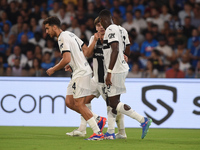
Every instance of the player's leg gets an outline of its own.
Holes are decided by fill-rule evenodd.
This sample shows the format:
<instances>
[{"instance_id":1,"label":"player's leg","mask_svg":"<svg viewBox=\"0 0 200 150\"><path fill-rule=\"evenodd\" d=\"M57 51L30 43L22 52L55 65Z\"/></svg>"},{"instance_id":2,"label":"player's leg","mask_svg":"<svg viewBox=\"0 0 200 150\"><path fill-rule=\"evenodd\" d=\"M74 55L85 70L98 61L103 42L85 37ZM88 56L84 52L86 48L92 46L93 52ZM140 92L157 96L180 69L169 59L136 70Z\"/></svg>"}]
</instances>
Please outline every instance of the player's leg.
<instances>
[{"instance_id":1,"label":"player's leg","mask_svg":"<svg viewBox=\"0 0 200 150\"><path fill-rule=\"evenodd\" d=\"M117 112L116 122L118 127L118 133L115 134L117 140L118 139L126 139L127 137L125 130L124 119L124 114L123 114L119 112Z\"/></svg>"}]
</instances>

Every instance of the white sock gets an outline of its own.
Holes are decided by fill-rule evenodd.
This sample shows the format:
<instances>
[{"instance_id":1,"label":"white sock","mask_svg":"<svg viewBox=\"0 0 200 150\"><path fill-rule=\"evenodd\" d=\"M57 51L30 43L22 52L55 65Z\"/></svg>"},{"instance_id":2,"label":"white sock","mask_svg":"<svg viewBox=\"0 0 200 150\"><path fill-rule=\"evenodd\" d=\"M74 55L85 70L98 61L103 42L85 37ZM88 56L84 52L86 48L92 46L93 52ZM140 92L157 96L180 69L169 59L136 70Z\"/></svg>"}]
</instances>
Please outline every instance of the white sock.
<instances>
[{"instance_id":1,"label":"white sock","mask_svg":"<svg viewBox=\"0 0 200 150\"><path fill-rule=\"evenodd\" d=\"M81 114L81 121L80 125L78 129L78 131L86 131L87 126L87 122L82 116ZM85 104L91 111L91 103L87 104Z\"/></svg>"},{"instance_id":2,"label":"white sock","mask_svg":"<svg viewBox=\"0 0 200 150\"><path fill-rule=\"evenodd\" d=\"M116 122L118 127L118 133L125 136L126 135L125 131L124 120L124 114L123 114L119 112L117 112Z\"/></svg>"},{"instance_id":3,"label":"white sock","mask_svg":"<svg viewBox=\"0 0 200 150\"><path fill-rule=\"evenodd\" d=\"M115 133L115 128L116 114L113 114L112 112L112 108L109 106L107 106L107 115L108 119L107 117L108 121L108 125L107 132L110 134Z\"/></svg>"},{"instance_id":4,"label":"white sock","mask_svg":"<svg viewBox=\"0 0 200 150\"><path fill-rule=\"evenodd\" d=\"M144 117L139 114L132 109L128 110L125 110L124 108L124 104L121 102L119 102L116 109L118 112L122 112L121 113L126 115L132 118L137 120L138 122L143 123L144 121Z\"/></svg>"},{"instance_id":5,"label":"white sock","mask_svg":"<svg viewBox=\"0 0 200 150\"><path fill-rule=\"evenodd\" d=\"M98 127L96 122L93 116L92 119L91 117L88 121L87 119L87 122L92 129L94 133L99 134L100 132L100 131L99 127Z\"/></svg>"}]
</instances>

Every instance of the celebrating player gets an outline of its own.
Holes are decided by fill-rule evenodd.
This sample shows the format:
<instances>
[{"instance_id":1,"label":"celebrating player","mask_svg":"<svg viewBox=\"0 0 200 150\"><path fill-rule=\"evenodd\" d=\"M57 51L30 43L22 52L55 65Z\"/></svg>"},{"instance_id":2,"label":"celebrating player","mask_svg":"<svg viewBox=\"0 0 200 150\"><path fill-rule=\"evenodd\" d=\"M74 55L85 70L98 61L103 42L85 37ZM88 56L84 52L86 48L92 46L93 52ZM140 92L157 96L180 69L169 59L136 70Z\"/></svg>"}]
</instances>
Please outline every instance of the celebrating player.
<instances>
[{"instance_id":1,"label":"celebrating player","mask_svg":"<svg viewBox=\"0 0 200 150\"><path fill-rule=\"evenodd\" d=\"M152 120L149 118L144 117L139 114L132 109L128 105L121 102L120 101L120 96L121 94L126 92L125 81L125 79L128 73L129 68L127 63L125 62L124 58L123 53L125 46L125 41L123 37L124 34L122 30L117 25L113 24L113 23L110 11L106 10L102 10L99 15L99 18L102 25L106 30L105 32L103 46L104 60L105 66L107 70L106 74L107 73L105 81L107 86L107 91L109 104L113 109L112 113L116 113L116 111L126 115L136 120L141 123L142 129L142 134L141 138L143 139L146 135ZM115 137L114 131L110 131L105 133L104 136L105 139L114 139Z\"/></svg>"},{"instance_id":2,"label":"celebrating player","mask_svg":"<svg viewBox=\"0 0 200 150\"><path fill-rule=\"evenodd\" d=\"M47 69L47 73L50 77L54 72L63 68L68 64L73 71L72 78L67 88L67 93L65 101L67 106L71 109L79 113L80 113L90 126L92 129L94 133L86 140L102 140L104 137L102 132L101 131L103 127L104 126L100 123L104 120L100 117L95 117L85 104L86 95L87 96L91 95L90 81L92 75L92 71L83 53L82 49L87 49L87 46L74 34L70 32L66 31L62 31L60 28L60 20L56 17L50 17L45 19L43 23L45 26L46 33L50 35L50 37L57 37L58 39L58 43L60 50L62 54L62 58L58 64L57 63L54 67ZM100 126L96 125L99 120ZM99 126L102 128L100 130Z\"/></svg>"},{"instance_id":3,"label":"celebrating player","mask_svg":"<svg viewBox=\"0 0 200 150\"><path fill-rule=\"evenodd\" d=\"M107 94L105 90L104 77L104 62L103 49L102 51L103 45L103 38L105 33L105 29L102 26L99 21L99 17L97 17L94 22L96 29L98 32L94 34L95 35L91 37L89 42L88 51L84 52L85 56L88 57L93 57L93 71L94 75L91 81L91 91L92 95L86 97L86 105L90 110L91 108L91 102L93 98L97 97L97 98L101 95L106 102ZM118 127L118 132L116 136L117 139L121 138L123 139L127 138L125 131L124 122L124 115L118 112L117 116L117 120L116 120ZM81 123L78 129L75 130L71 132L66 133L67 135L72 136L85 136L86 132L87 123L83 117L81 115ZM113 119L113 114L111 111L111 107L107 105L108 121L108 125L110 121L111 122L115 121L115 116ZM130 43L129 41L127 31L126 33L126 45L127 47ZM112 130L114 130L115 126L112 126ZM109 127L107 131L111 130Z\"/></svg>"}]
</instances>

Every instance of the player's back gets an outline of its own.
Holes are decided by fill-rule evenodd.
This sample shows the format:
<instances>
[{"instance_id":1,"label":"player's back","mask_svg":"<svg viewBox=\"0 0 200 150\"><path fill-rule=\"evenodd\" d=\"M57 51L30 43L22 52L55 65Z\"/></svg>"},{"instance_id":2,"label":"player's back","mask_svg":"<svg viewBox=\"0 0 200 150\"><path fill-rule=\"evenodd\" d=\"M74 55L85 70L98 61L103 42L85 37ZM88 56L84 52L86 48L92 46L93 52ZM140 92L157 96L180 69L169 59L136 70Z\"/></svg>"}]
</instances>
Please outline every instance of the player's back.
<instances>
[{"instance_id":1,"label":"player's back","mask_svg":"<svg viewBox=\"0 0 200 150\"><path fill-rule=\"evenodd\" d=\"M68 31L63 31L58 38L58 42L60 49L61 53L68 52L72 53L71 54L71 60L69 64L71 66L72 72L73 70L72 77L73 79L79 77L85 76L92 73L92 71L84 55L82 49L82 47L83 45L85 43L74 34Z\"/></svg>"},{"instance_id":2,"label":"player's back","mask_svg":"<svg viewBox=\"0 0 200 150\"><path fill-rule=\"evenodd\" d=\"M129 70L129 69L128 65L124 59L124 52L126 45L126 40L122 37L126 35L125 34L123 30L118 26L114 24L112 24L106 29L104 37L103 49L104 55L104 59L107 70L110 62L110 56L112 52L112 48L111 48L110 44L114 42L118 42L119 44L119 51L117 59L114 67L112 72L115 73L125 72Z\"/></svg>"}]
</instances>

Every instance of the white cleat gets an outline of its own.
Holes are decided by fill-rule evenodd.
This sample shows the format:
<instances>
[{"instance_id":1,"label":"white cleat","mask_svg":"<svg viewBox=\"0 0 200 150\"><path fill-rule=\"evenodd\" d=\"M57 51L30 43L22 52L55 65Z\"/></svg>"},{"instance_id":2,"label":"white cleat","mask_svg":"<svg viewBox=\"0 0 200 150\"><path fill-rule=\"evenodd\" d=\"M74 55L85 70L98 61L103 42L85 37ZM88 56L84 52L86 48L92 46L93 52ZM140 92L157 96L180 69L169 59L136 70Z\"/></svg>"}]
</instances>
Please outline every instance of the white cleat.
<instances>
[{"instance_id":1,"label":"white cleat","mask_svg":"<svg viewBox=\"0 0 200 150\"><path fill-rule=\"evenodd\" d=\"M116 133L115 135L117 140L118 139L127 139L127 136L126 135L122 135L122 134Z\"/></svg>"},{"instance_id":2,"label":"white cleat","mask_svg":"<svg viewBox=\"0 0 200 150\"><path fill-rule=\"evenodd\" d=\"M71 136L84 137L86 136L86 131L79 131L76 129L71 132L67 132L66 135Z\"/></svg>"}]
</instances>

